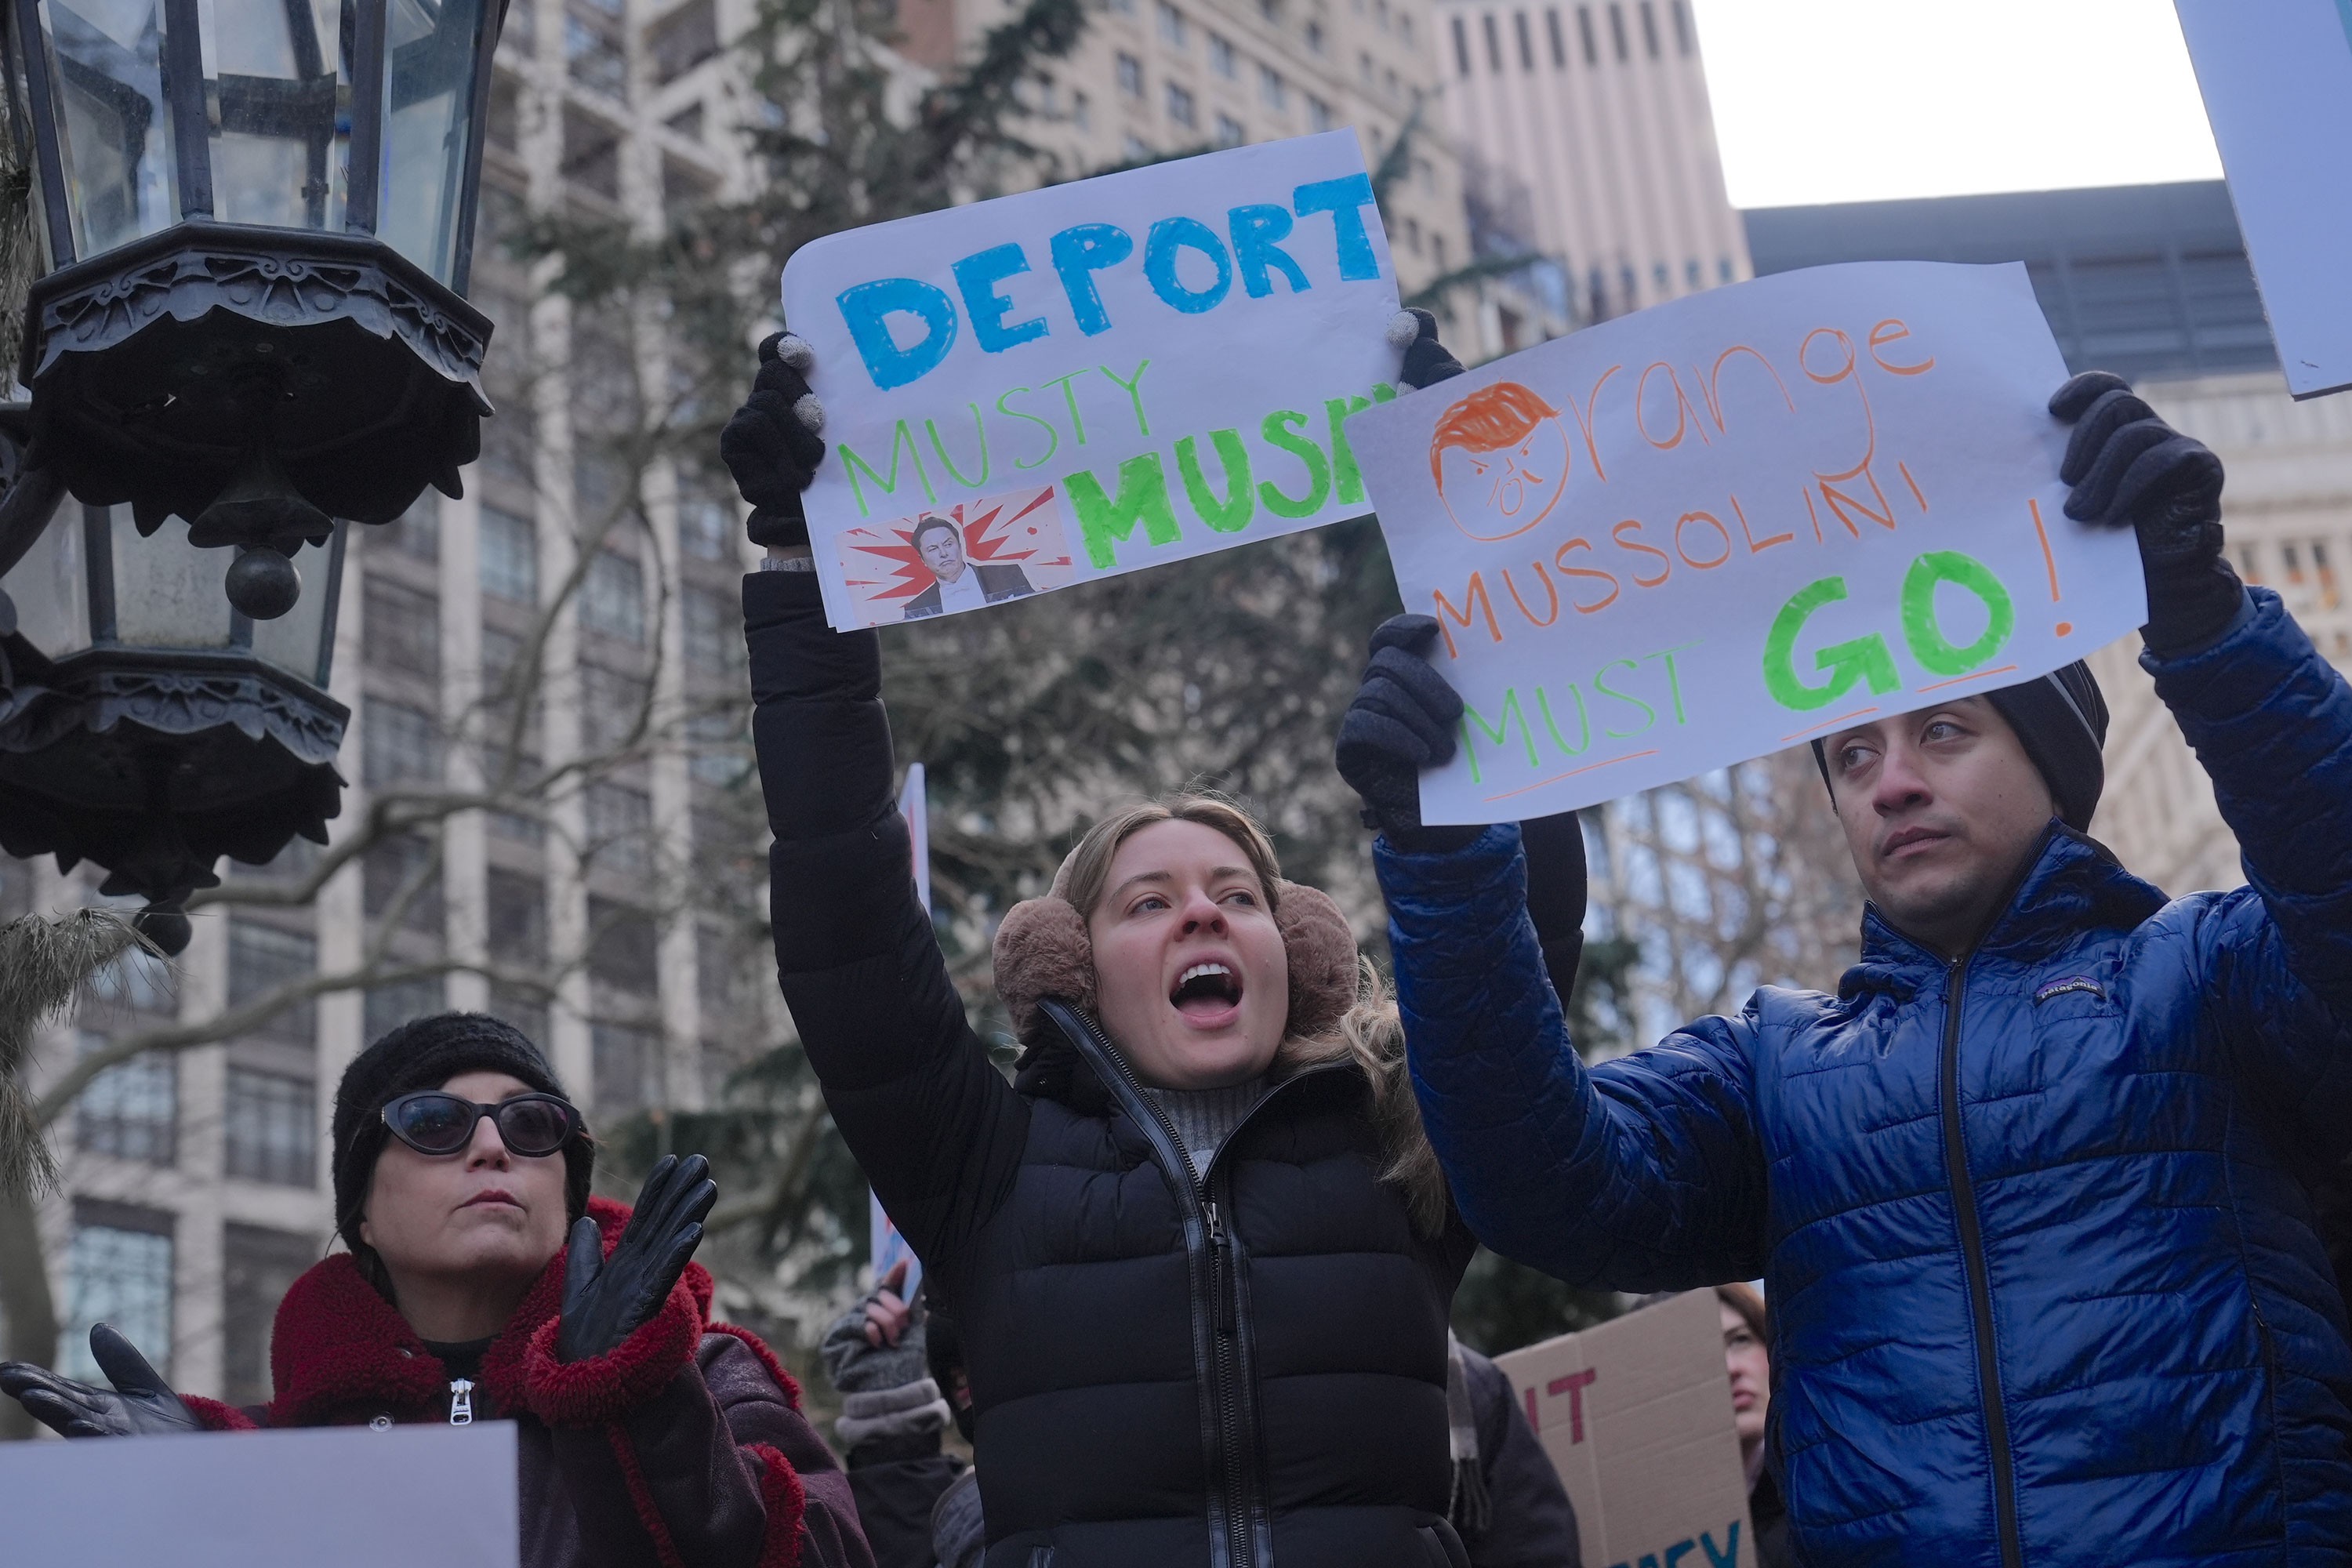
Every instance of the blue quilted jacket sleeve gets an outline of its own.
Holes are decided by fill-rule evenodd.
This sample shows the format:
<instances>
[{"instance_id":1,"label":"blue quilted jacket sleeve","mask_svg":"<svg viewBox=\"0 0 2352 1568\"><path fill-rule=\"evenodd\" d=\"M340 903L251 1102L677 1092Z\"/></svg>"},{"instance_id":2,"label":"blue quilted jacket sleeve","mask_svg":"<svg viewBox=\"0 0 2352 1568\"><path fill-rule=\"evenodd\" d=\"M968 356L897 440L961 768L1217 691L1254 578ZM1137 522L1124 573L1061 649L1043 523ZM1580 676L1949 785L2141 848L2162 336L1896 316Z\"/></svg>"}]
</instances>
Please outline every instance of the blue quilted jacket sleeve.
<instances>
[{"instance_id":1,"label":"blue quilted jacket sleeve","mask_svg":"<svg viewBox=\"0 0 2352 1568\"><path fill-rule=\"evenodd\" d=\"M1414 1088L1425 1126L1467 1224L1493 1249L1574 1284L1633 1291L1688 1288L1763 1272L1766 1186L1750 1086L1755 1016L1706 1018L1650 1048L1587 1070L1570 1043L1526 905L1526 870L1517 826L1500 825L1456 852L1408 855L1380 840L1374 858L1385 896Z\"/></svg>"},{"instance_id":2,"label":"blue quilted jacket sleeve","mask_svg":"<svg viewBox=\"0 0 2352 1568\"><path fill-rule=\"evenodd\" d=\"M2219 809L2239 839L2251 892L2212 901L2200 934L2214 1006L2241 1068L2266 1080L2254 1086L2308 1132L2339 1145L2352 1105L2352 686L2315 650L2273 592L2256 588L2238 623L2215 647L2189 657L2142 659L2213 783Z\"/></svg>"}]
</instances>

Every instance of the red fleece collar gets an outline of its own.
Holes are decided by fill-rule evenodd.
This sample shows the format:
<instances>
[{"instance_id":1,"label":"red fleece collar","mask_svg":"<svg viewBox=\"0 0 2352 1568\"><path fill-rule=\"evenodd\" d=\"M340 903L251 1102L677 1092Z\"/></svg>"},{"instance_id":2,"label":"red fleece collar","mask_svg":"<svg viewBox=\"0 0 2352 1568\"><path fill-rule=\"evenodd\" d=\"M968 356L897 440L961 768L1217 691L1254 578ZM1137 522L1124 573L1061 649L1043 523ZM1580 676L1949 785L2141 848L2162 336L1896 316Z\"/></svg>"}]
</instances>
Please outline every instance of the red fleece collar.
<instances>
[{"instance_id":1,"label":"red fleece collar","mask_svg":"<svg viewBox=\"0 0 2352 1568\"><path fill-rule=\"evenodd\" d=\"M357 1406L388 1409L400 1420L436 1417L447 1389L447 1372L398 1311L364 1279L351 1256L338 1253L307 1270L289 1289L276 1315L272 1347L273 1400L269 1407L269 1425L280 1426L330 1423ZM529 1408L523 1367L532 1334L560 1311L565 1270L565 1254L556 1253L483 1358L482 1381L495 1410L514 1415ZM587 1212L597 1223L609 1258L630 1215L626 1205L592 1196ZM712 1279L701 1264L688 1264L684 1279L701 1320L707 1324L713 1293Z\"/></svg>"}]
</instances>

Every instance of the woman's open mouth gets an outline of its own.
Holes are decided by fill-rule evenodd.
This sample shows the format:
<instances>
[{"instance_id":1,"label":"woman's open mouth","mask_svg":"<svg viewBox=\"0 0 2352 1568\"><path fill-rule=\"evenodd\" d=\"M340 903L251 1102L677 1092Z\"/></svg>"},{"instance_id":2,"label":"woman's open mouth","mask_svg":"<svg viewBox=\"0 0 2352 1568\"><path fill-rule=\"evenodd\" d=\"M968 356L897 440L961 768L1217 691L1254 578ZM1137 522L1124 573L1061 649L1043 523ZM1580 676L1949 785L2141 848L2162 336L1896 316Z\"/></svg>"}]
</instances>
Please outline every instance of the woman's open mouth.
<instances>
[{"instance_id":1,"label":"woman's open mouth","mask_svg":"<svg viewBox=\"0 0 2352 1568\"><path fill-rule=\"evenodd\" d=\"M1226 963L1212 961L1196 963L1185 969L1170 993L1170 1002L1186 1021L1197 1027L1214 1028L1231 1022L1237 1015L1244 990L1241 977Z\"/></svg>"}]
</instances>

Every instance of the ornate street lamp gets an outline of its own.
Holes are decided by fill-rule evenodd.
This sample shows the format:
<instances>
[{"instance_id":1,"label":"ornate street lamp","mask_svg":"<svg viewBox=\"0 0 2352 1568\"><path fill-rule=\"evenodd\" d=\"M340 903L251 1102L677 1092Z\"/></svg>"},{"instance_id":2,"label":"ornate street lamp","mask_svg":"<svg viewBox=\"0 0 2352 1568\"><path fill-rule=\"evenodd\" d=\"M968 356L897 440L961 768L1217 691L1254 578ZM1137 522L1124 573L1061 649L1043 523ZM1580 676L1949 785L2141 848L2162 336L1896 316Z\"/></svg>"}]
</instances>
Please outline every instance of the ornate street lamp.
<instances>
[{"instance_id":1,"label":"ornate street lamp","mask_svg":"<svg viewBox=\"0 0 2352 1568\"><path fill-rule=\"evenodd\" d=\"M45 271L30 289L19 377L32 402L0 413L0 847L105 866L110 891L142 891L161 912L212 881L218 856L267 860L299 831L322 839L341 788L332 765L348 714L324 695L345 524L392 521L431 483L454 497L490 408L478 382L490 323L466 301L492 54L505 7L477 0L3 0L10 129L32 168ZM324 580L307 596L291 557L308 545ZM158 914L157 934L177 934L185 921Z\"/></svg>"}]
</instances>

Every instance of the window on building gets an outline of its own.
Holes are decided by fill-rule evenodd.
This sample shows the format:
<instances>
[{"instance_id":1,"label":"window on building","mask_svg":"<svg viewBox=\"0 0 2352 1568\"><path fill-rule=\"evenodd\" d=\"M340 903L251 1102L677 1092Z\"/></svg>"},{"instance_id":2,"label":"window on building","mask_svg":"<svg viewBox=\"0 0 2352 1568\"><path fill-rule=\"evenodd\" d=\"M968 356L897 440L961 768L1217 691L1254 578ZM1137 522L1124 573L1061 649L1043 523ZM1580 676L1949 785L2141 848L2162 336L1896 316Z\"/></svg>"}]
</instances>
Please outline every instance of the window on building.
<instances>
[{"instance_id":1,"label":"window on building","mask_svg":"<svg viewBox=\"0 0 2352 1568\"><path fill-rule=\"evenodd\" d=\"M536 604L538 572L534 525L530 518L488 505L481 508L478 539L479 584L484 594L510 602L527 605Z\"/></svg>"},{"instance_id":2,"label":"window on building","mask_svg":"<svg viewBox=\"0 0 2352 1568\"><path fill-rule=\"evenodd\" d=\"M1211 33L1208 37L1208 53L1211 68L1220 76L1229 79L1236 79L1238 74L1238 56L1234 45L1221 35Z\"/></svg>"},{"instance_id":3,"label":"window on building","mask_svg":"<svg viewBox=\"0 0 2352 1568\"><path fill-rule=\"evenodd\" d=\"M227 1075L225 1122L227 1174L236 1177L278 1185L310 1186L316 1182L316 1084L307 1079L232 1066Z\"/></svg>"},{"instance_id":4,"label":"window on building","mask_svg":"<svg viewBox=\"0 0 2352 1568\"><path fill-rule=\"evenodd\" d=\"M384 919L398 903L400 925L410 930L437 933L443 923L439 867L436 845L420 834L401 834L385 838L370 847L362 858L362 900L365 915L372 920Z\"/></svg>"},{"instance_id":5,"label":"window on building","mask_svg":"<svg viewBox=\"0 0 2352 1568\"><path fill-rule=\"evenodd\" d=\"M176 1160L176 1055L166 1052L147 1052L108 1068L93 1078L76 1101L75 1143L79 1151L161 1166L171 1166ZM110 1044L105 1036L84 1032L80 1037L80 1053L86 1057Z\"/></svg>"},{"instance_id":6,"label":"window on building","mask_svg":"<svg viewBox=\"0 0 2352 1568\"><path fill-rule=\"evenodd\" d=\"M1398 96L1401 89L1397 73L1391 68L1385 71L1385 84L1388 94L1392 97Z\"/></svg>"},{"instance_id":7,"label":"window on building","mask_svg":"<svg viewBox=\"0 0 2352 1568\"><path fill-rule=\"evenodd\" d=\"M1701 265L1696 258L1686 259L1685 271L1686 288L1695 291L1702 287L1703 274Z\"/></svg>"},{"instance_id":8,"label":"window on building","mask_svg":"<svg viewBox=\"0 0 2352 1568\"><path fill-rule=\"evenodd\" d=\"M1259 76L1262 100L1266 108L1278 112L1287 110L1287 84L1280 73L1271 66L1260 65Z\"/></svg>"},{"instance_id":9,"label":"window on building","mask_svg":"<svg viewBox=\"0 0 2352 1568\"><path fill-rule=\"evenodd\" d=\"M318 950L315 937L248 920L234 919L229 923L228 1002L238 1008L315 974L318 967ZM316 1002L305 999L282 1008L258 1026L260 1030L279 1037L306 1041L315 1038Z\"/></svg>"},{"instance_id":10,"label":"window on building","mask_svg":"<svg viewBox=\"0 0 2352 1568\"><path fill-rule=\"evenodd\" d=\"M1671 290L1671 276L1668 267L1664 262L1657 262L1653 265L1653 279L1654 287L1658 294L1663 297Z\"/></svg>"},{"instance_id":11,"label":"window on building","mask_svg":"<svg viewBox=\"0 0 2352 1568\"><path fill-rule=\"evenodd\" d=\"M708 711L694 715L687 724L687 737L691 750L688 771L697 781L720 787L731 787L748 775L751 766L746 710Z\"/></svg>"},{"instance_id":12,"label":"window on building","mask_svg":"<svg viewBox=\"0 0 2352 1568\"><path fill-rule=\"evenodd\" d=\"M410 1020L442 1013L447 1006L444 979L437 977L419 977L365 990L363 1005L363 1038L372 1042Z\"/></svg>"},{"instance_id":13,"label":"window on building","mask_svg":"<svg viewBox=\"0 0 2352 1568\"><path fill-rule=\"evenodd\" d=\"M724 563L734 557L735 509L718 497L698 487L682 487L678 497L678 528L681 549L686 554L702 560Z\"/></svg>"},{"instance_id":14,"label":"window on building","mask_svg":"<svg viewBox=\"0 0 2352 1568\"><path fill-rule=\"evenodd\" d=\"M589 565L582 584L579 612L582 627L634 645L642 645L646 631L644 572L635 559L607 550L599 551Z\"/></svg>"},{"instance_id":15,"label":"window on building","mask_svg":"<svg viewBox=\"0 0 2352 1568\"><path fill-rule=\"evenodd\" d=\"M1281 0L1258 0L1258 5L1262 17L1270 24L1278 24L1282 11Z\"/></svg>"},{"instance_id":16,"label":"window on building","mask_svg":"<svg viewBox=\"0 0 2352 1568\"><path fill-rule=\"evenodd\" d=\"M439 553L439 495L429 489L422 493L402 516L371 535L371 542L381 541L383 545L420 561L437 562Z\"/></svg>"},{"instance_id":17,"label":"window on building","mask_svg":"<svg viewBox=\"0 0 2352 1568\"><path fill-rule=\"evenodd\" d=\"M1416 255L1420 254L1422 247L1422 230L1417 219L1408 216L1404 221L1403 228L1408 250Z\"/></svg>"},{"instance_id":18,"label":"window on building","mask_svg":"<svg viewBox=\"0 0 2352 1568\"><path fill-rule=\"evenodd\" d=\"M1621 0L1611 0L1608 12L1614 58L1620 63L1625 63L1630 58L1627 31Z\"/></svg>"},{"instance_id":19,"label":"window on building","mask_svg":"<svg viewBox=\"0 0 2352 1568\"><path fill-rule=\"evenodd\" d=\"M1503 57L1496 16L1490 12L1482 15L1481 20L1489 69L1491 73L1499 75L1503 69Z\"/></svg>"},{"instance_id":20,"label":"window on building","mask_svg":"<svg viewBox=\"0 0 2352 1568\"><path fill-rule=\"evenodd\" d=\"M627 61L625 49L614 21L588 8L575 7L565 16L563 39L567 73L572 82L584 89L625 103L627 98Z\"/></svg>"},{"instance_id":21,"label":"window on building","mask_svg":"<svg viewBox=\"0 0 2352 1568\"><path fill-rule=\"evenodd\" d=\"M714 0L690 0L656 20L645 32L656 85L665 85L720 51Z\"/></svg>"},{"instance_id":22,"label":"window on building","mask_svg":"<svg viewBox=\"0 0 2352 1568\"><path fill-rule=\"evenodd\" d=\"M718 674L729 674L741 666L745 654L740 611L730 598L709 589L688 588L682 595L683 641L687 661L697 669Z\"/></svg>"},{"instance_id":23,"label":"window on building","mask_svg":"<svg viewBox=\"0 0 2352 1568\"><path fill-rule=\"evenodd\" d=\"M594 1107L603 1113L625 1113L639 1110L657 1099L657 1077L661 1064L660 1037L651 1029L601 1021L591 1026Z\"/></svg>"},{"instance_id":24,"label":"window on building","mask_svg":"<svg viewBox=\"0 0 2352 1568\"><path fill-rule=\"evenodd\" d=\"M1190 90L1173 82L1166 84L1166 113L1171 122L1181 127L1192 128L1196 124L1197 112L1194 96Z\"/></svg>"},{"instance_id":25,"label":"window on building","mask_svg":"<svg viewBox=\"0 0 2352 1568\"><path fill-rule=\"evenodd\" d=\"M1133 98L1140 98L1143 92L1141 62L1136 56L1120 51L1117 56L1116 68L1118 83L1121 91Z\"/></svg>"},{"instance_id":26,"label":"window on building","mask_svg":"<svg viewBox=\"0 0 2352 1568\"><path fill-rule=\"evenodd\" d=\"M439 673L440 631L437 596L370 574L364 587L364 639L369 654L391 668L429 679L436 679Z\"/></svg>"},{"instance_id":27,"label":"window on building","mask_svg":"<svg viewBox=\"0 0 2352 1568\"><path fill-rule=\"evenodd\" d=\"M1375 24L1381 32L1390 31L1391 22L1391 13L1388 0L1374 0L1372 9Z\"/></svg>"},{"instance_id":28,"label":"window on building","mask_svg":"<svg viewBox=\"0 0 2352 1568\"><path fill-rule=\"evenodd\" d=\"M369 788L385 788L407 782L432 783L440 779L440 734L433 716L413 706L370 697L363 703L362 780Z\"/></svg>"},{"instance_id":29,"label":"window on building","mask_svg":"<svg viewBox=\"0 0 2352 1568\"><path fill-rule=\"evenodd\" d=\"M1074 90L1071 97L1070 119L1074 127L1082 132L1091 130L1090 103L1087 93Z\"/></svg>"},{"instance_id":30,"label":"window on building","mask_svg":"<svg viewBox=\"0 0 2352 1568\"><path fill-rule=\"evenodd\" d=\"M1442 275L1449 267L1445 235L1433 231L1430 237L1434 264Z\"/></svg>"},{"instance_id":31,"label":"window on building","mask_svg":"<svg viewBox=\"0 0 2352 1568\"><path fill-rule=\"evenodd\" d=\"M583 665L581 672L583 696L582 735L593 751L610 753L643 740L642 723L649 718L648 705L653 685L646 677L601 663Z\"/></svg>"},{"instance_id":32,"label":"window on building","mask_svg":"<svg viewBox=\"0 0 2352 1568\"><path fill-rule=\"evenodd\" d=\"M94 973L89 982L91 995L113 1007L126 1007L151 1014L170 1015L176 1011L176 993L168 962L142 948L131 948Z\"/></svg>"},{"instance_id":33,"label":"window on building","mask_svg":"<svg viewBox=\"0 0 2352 1568\"><path fill-rule=\"evenodd\" d=\"M1189 36L1186 19L1181 12L1165 0L1160 0L1156 8L1158 31L1162 41L1172 48L1185 49L1189 43Z\"/></svg>"},{"instance_id":34,"label":"window on building","mask_svg":"<svg viewBox=\"0 0 2352 1568\"><path fill-rule=\"evenodd\" d=\"M1587 67L1593 67L1599 62L1594 26L1590 5L1580 5L1577 11L1577 16L1582 57Z\"/></svg>"},{"instance_id":35,"label":"window on building","mask_svg":"<svg viewBox=\"0 0 2352 1568\"><path fill-rule=\"evenodd\" d=\"M100 1321L111 1323L136 1345L163 1377L170 1380L173 1338L173 1216L166 1212L84 1198L74 1204L74 1226L67 1262L68 1312L58 1368L68 1376L105 1384L89 1350L89 1331Z\"/></svg>"},{"instance_id":36,"label":"window on building","mask_svg":"<svg viewBox=\"0 0 2352 1568\"><path fill-rule=\"evenodd\" d=\"M642 910L613 900L593 897L589 900L590 952L589 968L593 980L638 994L652 994L658 987L658 934L653 917Z\"/></svg>"},{"instance_id":37,"label":"window on building","mask_svg":"<svg viewBox=\"0 0 2352 1568\"><path fill-rule=\"evenodd\" d=\"M1458 14L1449 19L1457 68L1457 76L1467 79L1472 74L1471 55L1466 27L1464 17ZM1369 74L1369 56L1366 67Z\"/></svg>"},{"instance_id":38,"label":"window on building","mask_svg":"<svg viewBox=\"0 0 2352 1568\"><path fill-rule=\"evenodd\" d=\"M1247 141L1245 130L1242 123L1230 115L1220 113L1215 117L1215 138L1218 145L1227 147L1242 145Z\"/></svg>"},{"instance_id":39,"label":"window on building","mask_svg":"<svg viewBox=\"0 0 2352 1568\"><path fill-rule=\"evenodd\" d=\"M1330 130L1334 123L1333 112L1329 104L1317 96L1309 95L1306 99L1309 126L1312 131L1319 132Z\"/></svg>"},{"instance_id":40,"label":"window on building","mask_svg":"<svg viewBox=\"0 0 2352 1568\"><path fill-rule=\"evenodd\" d=\"M1732 283L1734 277L1734 268L1731 259L1727 258L1718 258L1717 269L1718 282L1724 284Z\"/></svg>"},{"instance_id":41,"label":"window on building","mask_svg":"<svg viewBox=\"0 0 2352 1568\"><path fill-rule=\"evenodd\" d=\"M1651 59L1659 58L1661 54L1660 38L1656 22L1654 0L1640 0L1640 16L1646 53Z\"/></svg>"},{"instance_id":42,"label":"window on building","mask_svg":"<svg viewBox=\"0 0 2352 1568\"><path fill-rule=\"evenodd\" d=\"M620 132L599 116L568 103L563 108L561 174L562 177L609 201L618 201Z\"/></svg>"},{"instance_id":43,"label":"window on building","mask_svg":"<svg viewBox=\"0 0 2352 1568\"><path fill-rule=\"evenodd\" d=\"M235 1405L266 1403L273 1394L269 1353L271 1331L277 1308L294 1281L320 1258L320 1247L312 1237L231 1222L223 1230L223 1398Z\"/></svg>"},{"instance_id":44,"label":"window on building","mask_svg":"<svg viewBox=\"0 0 2352 1568\"><path fill-rule=\"evenodd\" d=\"M1400 10L1397 18L1399 35L1402 42L1409 47L1412 45L1414 39L1413 22L1412 16L1409 12Z\"/></svg>"},{"instance_id":45,"label":"window on building","mask_svg":"<svg viewBox=\"0 0 2352 1568\"><path fill-rule=\"evenodd\" d=\"M650 797L645 791L604 779L589 784L585 796L589 852L601 868L635 876L651 869L652 826Z\"/></svg>"},{"instance_id":46,"label":"window on building","mask_svg":"<svg viewBox=\"0 0 2352 1568\"><path fill-rule=\"evenodd\" d=\"M1514 13L1514 29L1520 66L1523 71L1532 73L1535 68L1535 57L1533 48L1529 18L1524 9Z\"/></svg>"},{"instance_id":47,"label":"window on building","mask_svg":"<svg viewBox=\"0 0 2352 1568\"><path fill-rule=\"evenodd\" d=\"M533 965L545 962L548 951L548 932L544 885L541 877L493 867L487 876L487 942L489 956L496 962Z\"/></svg>"},{"instance_id":48,"label":"window on building","mask_svg":"<svg viewBox=\"0 0 2352 1568\"><path fill-rule=\"evenodd\" d=\"M1676 41L1678 54L1686 58L1693 53L1694 45L1693 33L1685 0L1671 0L1671 13Z\"/></svg>"},{"instance_id":49,"label":"window on building","mask_svg":"<svg viewBox=\"0 0 2352 1568\"><path fill-rule=\"evenodd\" d=\"M1309 19L1303 29L1303 37L1309 51L1320 56L1327 51L1326 33L1319 21Z\"/></svg>"},{"instance_id":50,"label":"window on building","mask_svg":"<svg viewBox=\"0 0 2352 1568\"><path fill-rule=\"evenodd\" d=\"M1132 133L1128 133L1122 140L1122 156L1129 163L1145 163L1154 161L1157 155L1154 148L1146 141Z\"/></svg>"},{"instance_id":51,"label":"window on building","mask_svg":"<svg viewBox=\"0 0 2352 1568\"><path fill-rule=\"evenodd\" d=\"M1632 264L1622 264L1620 269L1620 286L1624 308L1628 310L1637 309L1640 303L1638 276Z\"/></svg>"},{"instance_id":52,"label":"window on building","mask_svg":"<svg viewBox=\"0 0 2352 1568\"><path fill-rule=\"evenodd\" d=\"M505 1019L550 1055L550 1016L547 994L535 988L514 987L493 982L489 994L489 1010L494 1016Z\"/></svg>"}]
</instances>

